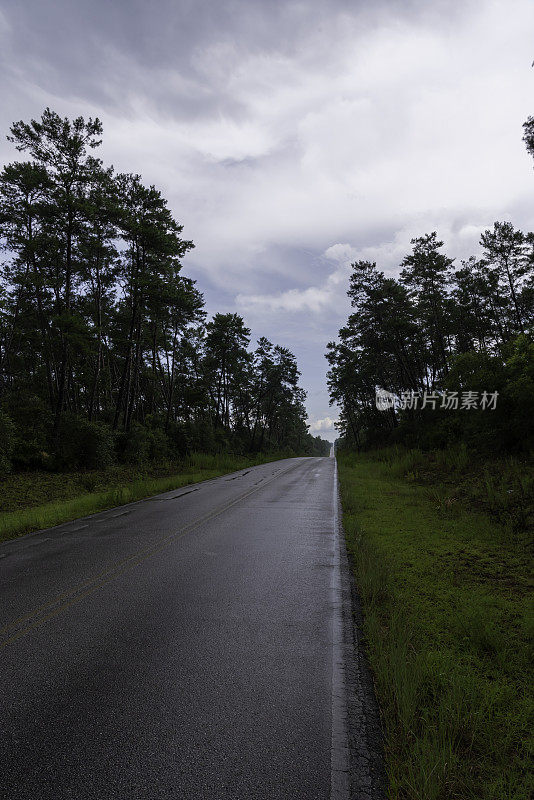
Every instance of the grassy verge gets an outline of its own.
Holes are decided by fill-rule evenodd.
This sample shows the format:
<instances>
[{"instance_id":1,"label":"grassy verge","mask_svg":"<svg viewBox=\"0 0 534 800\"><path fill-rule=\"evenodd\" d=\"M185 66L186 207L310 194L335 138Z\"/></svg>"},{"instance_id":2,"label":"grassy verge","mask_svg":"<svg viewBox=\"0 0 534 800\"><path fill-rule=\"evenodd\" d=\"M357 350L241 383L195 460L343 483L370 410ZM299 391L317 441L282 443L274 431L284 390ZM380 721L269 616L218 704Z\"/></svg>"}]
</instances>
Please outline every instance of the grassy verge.
<instances>
[{"instance_id":1,"label":"grassy verge","mask_svg":"<svg viewBox=\"0 0 534 800\"><path fill-rule=\"evenodd\" d=\"M340 453L338 458L345 530L364 610L366 640L384 727L390 798L420 800L526 800L533 784L529 767L533 704L531 688L532 622L528 526L513 524L497 502L502 518L490 513L501 489L508 495L507 476L492 481L484 495L479 494L480 482L459 474L465 465L440 463L419 454L367 455Z\"/></svg>"},{"instance_id":2,"label":"grassy verge","mask_svg":"<svg viewBox=\"0 0 534 800\"><path fill-rule=\"evenodd\" d=\"M0 541L13 538L35 530L45 528L116 506L242 469L252 465L263 463L287 457L283 454L261 455L253 458L225 455L192 454L180 463L153 465L142 470L126 467L76 474L25 473L11 476L2 484L2 499L0 503Z\"/></svg>"}]
</instances>

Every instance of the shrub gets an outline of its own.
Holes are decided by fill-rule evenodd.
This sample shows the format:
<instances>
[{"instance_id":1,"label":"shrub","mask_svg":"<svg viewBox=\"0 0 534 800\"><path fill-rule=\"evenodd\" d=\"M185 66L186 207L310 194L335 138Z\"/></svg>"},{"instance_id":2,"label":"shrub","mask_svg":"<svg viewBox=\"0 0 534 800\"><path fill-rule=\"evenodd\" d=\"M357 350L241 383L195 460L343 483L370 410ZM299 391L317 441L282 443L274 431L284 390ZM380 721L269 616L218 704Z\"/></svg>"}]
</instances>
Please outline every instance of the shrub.
<instances>
[{"instance_id":1,"label":"shrub","mask_svg":"<svg viewBox=\"0 0 534 800\"><path fill-rule=\"evenodd\" d=\"M528 472L524 473L520 465L513 459L509 459L507 463L498 474L485 468L483 484L485 504L491 516L514 538L526 532L534 516L534 478Z\"/></svg>"},{"instance_id":2,"label":"shrub","mask_svg":"<svg viewBox=\"0 0 534 800\"><path fill-rule=\"evenodd\" d=\"M189 432L185 426L175 422L171 422L168 427L167 434L169 445L172 451L173 456L181 457L189 453L191 449L191 442Z\"/></svg>"},{"instance_id":3,"label":"shrub","mask_svg":"<svg viewBox=\"0 0 534 800\"><path fill-rule=\"evenodd\" d=\"M108 426L99 422L90 422L85 418L70 414L66 414L61 423L55 450L55 466L61 469L103 469L113 464L115 459L113 434Z\"/></svg>"},{"instance_id":4,"label":"shrub","mask_svg":"<svg viewBox=\"0 0 534 800\"><path fill-rule=\"evenodd\" d=\"M22 469L37 469L50 466L51 461L50 446L50 434L52 427L52 418L47 404L40 398L34 395L25 395L21 394L12 401L10 408L10 414L15 426L15 435L12 460L15 468Z\"/></svg>"},{"instance_id":5,"label":"shrub","mask_svg":"<svg viewBox=\"0 0 534 800\"><path fill-rule=\"evenodd\" d=\"M148 457L150 461L162 461L167 459L171 456L169 444L169 440L163 428L157 427L151 427L147 429L148 451Z\"/></svg>"},{"instance_id":6,"label":"shrub","mask_svg":"<svg viewBox=\"0 0 534 800\"><path fill-rule=\"evenodd\" d=\"M14 444L15 429L13 423L8 415L0 409L0 479L4 478L11 470L11 460Z\"/></svg>"},{"instance_id":7,"label":"shrub","mask_svg":"<svg viewBox=\"0 0 534 800\"><path fill-rule=\"evenodd\" d=\"M117 435L117 446L120 460L126 463L139 465L151 461L161 461L170 458L169 440L163 429L153 424L147 427L134 422L130 430L122 432Z\"/></svg>"},{"instance_id":8,"label":"shrub","mask_svg":"<svg viewBox=\"0 0 534 800\"><path fill-rule=\"evenodd\" d=\"M118 457L121 463L138 464L147 460L148 447L146 433L143 427L134 422L130 431L120 431L116 436L116 442Z\"/></svg>"},{"instance_id":9,"label":"shrub","mask_svg":"<svg viewBox=\"0 0 534 800\"><path fill-rule=\"evenodd\" d=\"M214 453L218 448L218 443L215 436L212 424L209 420L193 422L189 427L189 434L190 448L192 451L199 452Z\"/></svg>"}]
</instances>

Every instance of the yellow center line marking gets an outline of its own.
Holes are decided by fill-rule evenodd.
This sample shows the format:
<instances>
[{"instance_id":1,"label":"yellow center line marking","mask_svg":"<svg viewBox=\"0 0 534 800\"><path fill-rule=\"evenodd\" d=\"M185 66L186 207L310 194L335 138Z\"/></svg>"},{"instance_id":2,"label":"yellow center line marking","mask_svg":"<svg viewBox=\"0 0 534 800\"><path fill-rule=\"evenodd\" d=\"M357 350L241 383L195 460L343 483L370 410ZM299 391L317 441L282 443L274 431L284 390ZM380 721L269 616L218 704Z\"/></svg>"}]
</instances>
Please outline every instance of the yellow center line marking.
<instances>
[{"instance_id":1,"label":"yellow center line marking","mask_svg":"<svg viewBox=\"0 0 534 800\"><path fill-rule=\"evenodd\" d=\"M60 605L48 614L37 619L31 624L8 637L0 645L0 650L43 624L77 602L164 549L173 542L237 504L278 478L299 466L297 464L277 473L259 486L254 487L225 505L214 510L176 532L164 538L156 545L148 548L117 562L86 581L59 595L55 598L0 628L0 634L4 633L31 620L59 603Z\"/></svg>"}]
</instances>

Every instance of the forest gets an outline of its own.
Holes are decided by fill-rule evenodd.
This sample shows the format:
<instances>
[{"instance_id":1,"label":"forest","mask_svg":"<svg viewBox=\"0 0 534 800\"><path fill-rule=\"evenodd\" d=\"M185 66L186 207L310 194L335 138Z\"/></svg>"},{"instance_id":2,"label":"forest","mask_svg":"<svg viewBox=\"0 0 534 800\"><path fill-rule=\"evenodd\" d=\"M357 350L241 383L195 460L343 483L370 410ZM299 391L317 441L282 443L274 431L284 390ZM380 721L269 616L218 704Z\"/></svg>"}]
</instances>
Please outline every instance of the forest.
<instances>
[{"instance_id":1,"label":"forest","mask_svg":"<svg viewBox=\"0 0 534 800\"><path fill-rule=\"evenodd\" d=\"M13 470L68 470L100 468L116 463L137 464L157 459L180 457L190 452L248 454L276 452L292 455L325 455L330 444L308 433L300 373L293 353L261 336L254 348L243 318L233 313L217 313L208 321L201 292L182 271L182 259L195 245L183 237L183 227L175 219L158 188L144 185L139 174L118 174L95 155L103 134L99 119L66 119L47 108L39 121L13 123L8 139L26 160L16 160L4 167L0 182L0 476Z\"/></svg>"},{"instance_id":2,"label":"forest","mask_svg":"<svg viewBox=\"0 0 534 800\"><path fill-rule=\"evenodd\" d=\"M328 344L328 382L332 402L340 406L340 433L345 444L356 449L384 445L398 444L425 449L444 448L460 442L478 452L507 453L527 452L532 449L534 428L534 233L518 230L510 221L501 221L484 231L480 238L480 253L458 263L447 255L435 231L412 240L413 250L403 258L398 277L384 274L375 263L360 261L353 263L348 294L353 309L337 340ZM529 118L524 127L526 148L534 157L534 118ZM386 390L393 396L388 408L376 408L376 389Z\"/></svg>"}]
</instances>

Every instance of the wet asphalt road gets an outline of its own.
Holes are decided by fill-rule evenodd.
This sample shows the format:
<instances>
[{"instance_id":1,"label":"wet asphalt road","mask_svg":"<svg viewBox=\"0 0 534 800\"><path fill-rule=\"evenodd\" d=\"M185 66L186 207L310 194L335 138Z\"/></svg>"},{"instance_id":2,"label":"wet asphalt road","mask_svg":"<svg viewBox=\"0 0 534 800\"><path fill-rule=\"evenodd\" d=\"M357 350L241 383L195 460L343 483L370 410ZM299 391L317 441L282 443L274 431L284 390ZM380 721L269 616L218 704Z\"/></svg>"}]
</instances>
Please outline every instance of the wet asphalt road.
<instances>
[{"instance_id":1,"label":"wet asphalt road","mask_svg":"<svg viewBox=\"0 0 534 800\"><path fill-rule=\"evenodd\" d=\"M0 545L0 798L49 800L208 798L213 800L266 798L307 800L349 797L348 719L343 661L352 657L341 634L339 540L336 530L335 461L331 458L301 458L266 464L60 526ZM367 797L362 769L362 792L351 796Z\"/></svg>"}]
</instances>

